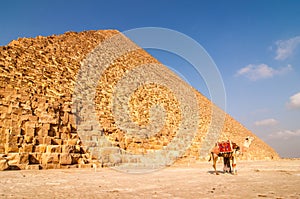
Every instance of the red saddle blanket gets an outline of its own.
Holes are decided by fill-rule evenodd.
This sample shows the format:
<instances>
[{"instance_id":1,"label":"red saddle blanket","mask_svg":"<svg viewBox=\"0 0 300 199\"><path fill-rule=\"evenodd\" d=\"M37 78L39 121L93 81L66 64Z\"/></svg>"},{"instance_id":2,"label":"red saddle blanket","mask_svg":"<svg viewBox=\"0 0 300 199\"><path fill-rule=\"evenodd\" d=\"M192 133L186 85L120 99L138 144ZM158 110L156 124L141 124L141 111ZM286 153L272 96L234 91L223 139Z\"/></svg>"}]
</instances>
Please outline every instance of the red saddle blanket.
<instances>
[{"instance_id":1,"label":"red saddle blanket","mask_svg":"<svg viewBox=\"0 0 300 199\"><path fill-rule=\"evenodd\" d=\"M231 142L229 141L225 141L221 142L218 142L218 145L220 153L232 152L233 151Z\"/></svg>"}]
</instances>

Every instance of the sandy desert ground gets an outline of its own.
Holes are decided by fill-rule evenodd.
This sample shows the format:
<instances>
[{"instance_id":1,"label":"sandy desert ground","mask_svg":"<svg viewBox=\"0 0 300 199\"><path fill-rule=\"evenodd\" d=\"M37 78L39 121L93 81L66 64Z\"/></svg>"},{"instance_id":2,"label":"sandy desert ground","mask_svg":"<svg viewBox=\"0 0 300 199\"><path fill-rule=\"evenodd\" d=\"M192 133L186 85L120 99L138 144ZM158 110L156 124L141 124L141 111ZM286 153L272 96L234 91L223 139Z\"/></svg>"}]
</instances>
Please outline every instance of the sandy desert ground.
<instances>
[{"instance_id":1,"label":"sandy desert ground","mask_svg":"<svg viewBox=\"0 0 300 199\"><path fill-rule=\"evenodd\" d=\"M238 175L225 174L215 175L209 162L200 162L190 165L176 165L154 172L139 174L130 174L114 170L109 168L87 169L34 170L8 171L0 172L0 198L300 198L300 159L295 160L265 161L242 161L238 162ZM223 164L219 163L218 170L221 170Z\"/></svg>"}]
</instances>

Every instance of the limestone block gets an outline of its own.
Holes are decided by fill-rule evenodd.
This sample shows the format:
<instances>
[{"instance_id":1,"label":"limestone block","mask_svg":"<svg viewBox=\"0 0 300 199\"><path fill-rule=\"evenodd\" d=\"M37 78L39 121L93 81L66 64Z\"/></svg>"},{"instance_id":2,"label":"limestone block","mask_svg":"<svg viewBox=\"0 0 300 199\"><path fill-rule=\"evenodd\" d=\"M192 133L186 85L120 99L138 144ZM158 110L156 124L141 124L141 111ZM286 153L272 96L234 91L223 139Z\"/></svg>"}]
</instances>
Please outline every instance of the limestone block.
<instances>
[{"instance_id":1,"label":"limestone block","mask_svg":"<svg viewBox=\"0 0 300 199\"><path fill-rule=\"evenodd\" d=\"M74 153L75 151L75 146L73 145L62 145L62 153Z\"/></svg>"},{"instance_id":2,"label":"limestone block","mask_svg":"<svg viewBox=\"0 0 300 199\"><path fill-rule=\"evenodd\" d=\"M59 145L48 145L47 148L46 153L61 153L61 146Z\"/></svg>"},{"instance_id":3,"label":"limestone block","mask_svg":"<svg viewBox=\"0 0 300 199\"><path fill-rule=\"evenodd\" d=\"M75 146L77 144L78 140L79 139L70 139L67 141L67 145Z\"/></svg>"},{"instance_id":4,"label":"limestone block","mask_svg":"<svg viewBox=\"0 0 300 199\"><path fill-rule=\"evenodd\" d=\"M29 154L27 153L9 153L7 157L8 163L10 165L26 164L29 164Z\"/></svg>"},{"instance_id":5,"label":"limestone block","mask_svg":"<svg viewBox=\"0 0 300 199\"><path fill-rule=\"evenodd\" d=\"M60 156L60 154L58 153L43 153L41 159L42 159L42 163L43 165L52 164L59 164Z\"/></svg>"},{"instance_id":6,"label":"limestone block","mask_svg":"<svg viewBox=\"0 0 300 199\"><path fill-rule=\"evenodd\" d=\"M62 123L63 125L67 125L69 121L69 113L68 112L64 112L64 114L62 118Z\"/></svg>"},{"instance_id":7,"label":"limestone block","mask_svg":"<svg viewBox=\"0 0 300 199\"><path fill-rule=\"evenodd\" d=\"M48 132L48 136L58 138L60 138L60 132L58 130L58 126L50 124L50 130Z\"/></svg>"},{"instance_id":8,"label":"limestone block","mask_svg":"<svg viewBox=\"0 0 300 199\"><path fill-rule=\"evenodd\" d=\"M19 153L8 153L7 156L6 160L7 159L8 160L8 164L11 165L18 164L19 157Z\"/></svg>"},{"instance_id":9,"label":"limestone block","mask_svg":"<svg viewBox=\"0 0 300 199\"><path fill-rule=\"evenodd\" d=\"M19 148L19 152L22 153L29 153L33 152L33 144L22 144L22 146L23 147Z\"/></svg>"},{"instance_id":10,"label":"limestone block","mask_svg":"<svg viewBox=\"0 0 300 199\"><path fill-rule=\"evenodd\" d=\"M64 165L68 165L72 164L73 160L72 162L72 158L71 154L66 153L62 153L60 156L60 164Z\"/></svg>"},{"instance_id":11,"label":"limestone block","mask_svg":"<svg viewBox=\"0 0 300 199\"><path fill-rule=\"evenodd\" d=\"M52 138L50 137L44 137L43 140L43 144L50 145L51 145L52 141Z\"/></svg>"},{"instance_id":12,"label":"limestone block","mask_svg":"<svg viewBox=\"0 0 300 199\"><path fill-rule=\"evenodd\" d=\"M8 129L12 127L13 120L9 119L5 119L7 120L4 120L3 125L3 127L9 128Z\"/></svg>"},{"instance_id":13,"label":"limestone block","mask_svg":"<svg viewBox=\"0 0 300 199\"><path fill-rule=\"evenodd\" d=\"M35 122L33 123L37 123L38 119L38 117L33 115L29 115L29 119L28 117L29 121Z\"/></svg>"},{"instance_id":14,"label":"limestone block","mask_svg":"<svg viewBox=\"0 0 300 199\"><path fill-rule=\"evenodd\" d=\"M19 140L19 137L16 135L11 134L10 131L11 133L10 129L5 129L6 141L4 142L9 143L13 143L17 144Z\"/></svg>"},{"instance_id":15,"label":"limestone block","mask_svg":"<svg viewBox=\"0 0 300 199\"><path fill-rule=\"evenodd\" d=\"M26 135L31 136L35 136L36 123L31 121L27 121L29 122L26 122L25 127L25 131Z\"/></svg>"},{"instance_id":16,"label":"limestone block","mask_svg":"<svg viewBox=\"0 0 300 199\"><path fill-rule=\"evenodd\" d=\"M57 124L58 124L58 118L55 117L50 115L45 115L39 118L39 120L40 123Z\"/></svg>"},{"instance_id":17,"label":"limestone block","mask_svg":"<svg viewBox=\"0 0 300 199\"><path fill-rule=\"evenodd\" d=\"M29 156L29 164L40 164L42 160L42 153L30 153Z\"/></svg>"},{"instance_id":18,"label":"limestone block","mask_svg":"<svg viewBox=\"0 0 300 199\"><path fill-rule=\"evenodd\" d=\"M73 114L69 114L69 122L70 126L71 126L76 129L76 123L75 118Z\"/></svg>"},{"instance_id":19,"label":"limestone block","mask_svg":"<svg viewBox=\"0 0 300 199\"><path fill-rule=\"evenodd\" d=\"M78 164L79 161L82 156L80 155L82 154L71 154L72 160L72 164Z\"/></svg>"},{"instance_id":20,"label":"limestone block","mask_svg":"<svg viewBox=\"0 0 300 199\"><path fill-rule=\"evenodd\" d=\"M17 144L15 143L17 142L13 142L11 143L5 143L4 148L5 146L5 151L6 155L8 153L15 153L19 152L19 149Z\"/></svg>"},{"instance_id":21,"label":"limestone block","mask_svg":"<svg viewBox=\"0 0 300 199\"><path fill-rule=\"evenodd\" d=\"M34 137L32 136L25 135L24 137L24 141L27 143L33 143L33 141Z\"/></svg>"},{"instance_id":22,"label":"limestone block","mask_svg":"<svg viewBox=\"0 0 300 199\"><path fill-rule=\"evenodd\" d=\"M0 154L6 153L5 152L5 148L4 144L1 144L4 142L1 142L0 145Z\"/></svg>"},{"instance_id":23,"label":"limestone block","mask_svg":"<svg viewBox=\"0 0 300 199\"><path fill-rule=\"evenodd\" d=\"M30 118L31 114L27 114L25 115L21 115L20 117L20 121L29 121L29 116Z\"/></svg>"},{"instance_id":24,"label":"limestone block","mask_svg":"<svg viewBox=\"0 0 300 199\"><path fill-rule=\"evenodd\" d=\"M48 136L48 132L50 129L50 124L48 123L43 123L41 128L38 132L38 136L40 137L44 137Z\"/></svg>"},{"instance_id":25,"label":"limestone block","mask_svg":"<svg viewBox=\"0 0 300 199\"><path fill-rule=\"evenodd\" d=\"M37 146L35 146L35 152L40 153L46 153L47 147L47 145L45 144L41 144Z\"/></svg>"},{"instance_id":26,"label":"limestone block","mask_svg":"<svg viewBox=\"0 0 300 199\"><path fill-rule=\"evenodd\" d=\"M0 159L0 171L1 171L5 170L9 168L8 161L9 160L4 159Z\"/></svg>"},{"instance_id":27,"label":"limestone block","mask_svg":"<svg viewBox=\"0 0 300 199\"><path fill-rule=\"evenodd\" d=\"M62 145L63 144L63 140L58 138L52 138L51 144L54 145Z\"/></svg>"},{"instance_id":28,"label":"limestone block","mask_svg":"<svg viewBox=\"0 0 300 199\"><path fill-rule=\"evenodd\" d=\"M72 110L70 105L68 104L64 104L62 107L62 111L65 112L71 112Z\"/></svg>"},{"instance_id":29,"label":"limestone block","mask_svg":"<svg viewBox=\"0 0 300 199\"><path fill-rule=\"evenodd\" d=\"M25 152L27 153L20 153L19 156L19 160L18 164L29 164L29 153Z\"/></svg>"},{"instance_id":30,"label":"limestone block","mask_svg":"<svg viewBox=\"0 0 300 199\"><path fill-rule=\"evenodd\" d=\"M18 116L13 116L14 118L12 119L16 119L16 121L12 121L12 125L10 129L11 129L10 134L13 135L20 135L21 133L21 126L19 121L18 120Z\"/></svg>"},{"instance_id":31,"label":"limestone block","mask_svg":"<svg viewBox=\"0 0 300 199\"><path fill-rule=\"evenodd\" d=\"M52 163L43 165L42 164L42 168L45 169L60 169L61 167L61 165L57 163Z\"/></svg>"},{"instance_id":32,"label":"limestone block","mask_svg":"<svg viewBox=\"0 0 300 199\"><path fill-rule=\"evenodd\" d=\"M80 145L75 145L75 149L74 153L81 153L83 149L82 148Z\"/></svg>"},{"instance_id":33,"label":"limestone block","mask_svg":"<svg viewBox=\"0 0 300 199\"><path fill-rule=\"evenodd\" d=\"M39 164L35 164L33 165L26 165L25 169L28 170L40 170L42 168Z\"/></svg>"}]
</instances>

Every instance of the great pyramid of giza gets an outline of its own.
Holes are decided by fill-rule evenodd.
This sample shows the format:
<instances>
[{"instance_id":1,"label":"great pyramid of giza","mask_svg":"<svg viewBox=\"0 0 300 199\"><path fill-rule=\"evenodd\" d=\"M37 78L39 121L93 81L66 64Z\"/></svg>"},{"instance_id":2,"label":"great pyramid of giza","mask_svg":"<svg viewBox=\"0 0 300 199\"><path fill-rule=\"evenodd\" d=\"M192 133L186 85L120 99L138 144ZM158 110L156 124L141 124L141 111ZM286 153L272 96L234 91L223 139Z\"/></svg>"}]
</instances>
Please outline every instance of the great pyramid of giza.
<instances>
[{"instance_id":1,"label":"great pyramid of giza","mask_svg":"<svg viewBox=\"0 0 300 199\"><path fill-rule=\"evenodd\" d=\"M254 160L271 159L279 158L278 154L269 146L229 115L225 113L204 96L181 80L176 75L145 51L137 46L118 31L114 30L98 30L100 31L68 32L64 34L45 37L39 36L35 38L22 38L12 41L6 46L0 47L0 160L1 166L10 169L27 169L85 167L90 167L92 163L98 162L102 166L119 165L126 162L133 163L141 161L139 157L155 156L155 151L160 151L159 155L164 158L172 155L173 159L193 161L201 159L201 152L207 152L216 140L231 140L242 146L246 136L251 136L255 138L248 152L247 158ZM196 106L191 106L188 110L192 115L191 119L185 113L184 107L193 102L191 95L195 97ZM106 66L100 71L93 72L94 65L100 63ZM114 49L104 43L117 36L114 45ZM92 59L93 55L101 55L103 59ZM173 86L181 92L177 92L168 88ZM122 52L124 45L131 50ZM211 119L214 112L215 122ZM188 96L188 100L179 98ZM137 133L133 128L139 128ZM133 83L138 80L138 85ZM127 109L126 115L123 108ZM224 115L224 126L222 119ZM96 74L97 78L93 79Z\"/></svg>"}]
</instances>

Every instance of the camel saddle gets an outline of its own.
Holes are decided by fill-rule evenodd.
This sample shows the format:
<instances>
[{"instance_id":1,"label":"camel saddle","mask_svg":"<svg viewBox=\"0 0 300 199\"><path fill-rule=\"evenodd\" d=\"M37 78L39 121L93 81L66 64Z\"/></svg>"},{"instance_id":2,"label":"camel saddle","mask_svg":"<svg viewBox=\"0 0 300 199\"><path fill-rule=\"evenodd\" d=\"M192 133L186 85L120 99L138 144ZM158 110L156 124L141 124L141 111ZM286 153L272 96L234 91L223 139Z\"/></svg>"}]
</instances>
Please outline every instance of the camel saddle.
<instances>
[{"instance_id":1,"label":"camel saddle","mask_svg":"<svg viewBox=\"0 0 300 199\"><path fill-rule=\"evenodd\" d=\"M219 150L220 153L228 153L233 152L233 149L231 141L227 140L229 141L225 141L219 142L217 143Z\"/></svg>"}]
</instances>

